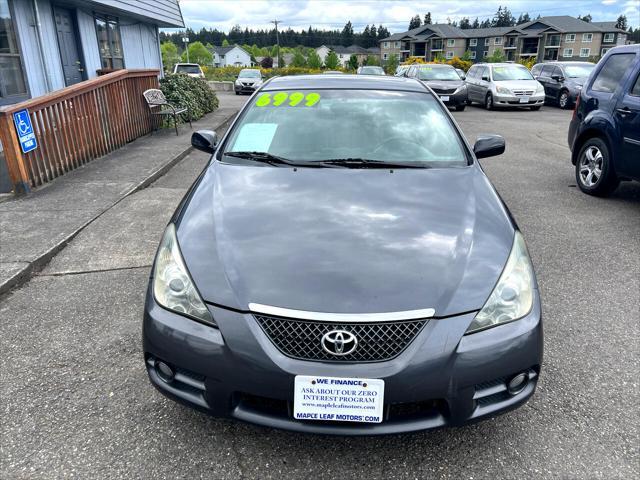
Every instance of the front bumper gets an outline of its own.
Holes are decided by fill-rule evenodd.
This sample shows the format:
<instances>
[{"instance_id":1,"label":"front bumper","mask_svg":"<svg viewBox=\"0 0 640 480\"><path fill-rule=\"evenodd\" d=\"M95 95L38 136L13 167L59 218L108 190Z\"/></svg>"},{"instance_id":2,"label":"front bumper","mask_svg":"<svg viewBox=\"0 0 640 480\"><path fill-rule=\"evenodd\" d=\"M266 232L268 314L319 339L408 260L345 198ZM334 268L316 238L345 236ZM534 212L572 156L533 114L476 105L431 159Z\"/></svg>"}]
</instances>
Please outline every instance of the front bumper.
<instances>
[{"instance_id":1,"label":"front bumper","mask_svg":"<svg viewBox=\"0 0 640 480\"><path fill-rule=\"evenodd\" d=\"M447 107L455 107L463 105L467 105L466 104L468 98L467 91L466 89L456 93L446 93L438 92L434 90L434 92L443 102Z\"/></svg>"},{"instance_id":2,"label":"front bumper","mask_svg":"<svg viewBox=\"0 0 640 480\"><path fill-rule=\"evenodd\" d=\"M238 85L234 82L234 88L235 92L242 93L252 93L261 85L257 85L251 84L253 85L243 85L245 84Z\"/></svg>"},{"instance_id":3,"label":"front bumper","mask_svg":"<svg viewBox=\"0 0 640 480\"><path fill-rule=\"evenodd\" d=\"M145 360L151 383L161 392L171 398L216 416L233 418L265 426L312 433L348 435L374 435L400 433L469 423L513 409L525 403L535 391L542 358L542 330L538 295L532 310L524 319L463 337L475 313L430 320L410 345L397 357L389 361L373 363L344 363L305 361L287 357L278 351L251 314L232 311L208 305L220 329L207 326L168 311L156 304L152 295L148 292L144 316L143 341ZM385 420L379 424L303 421L292 418L294 379L296 375L377 378L385 379ZM505 383L519 372L527 372L529 381L524 390L513 396L507 393ZM177 373L171 383L164 382L154 366L157 359L172 365Z\"/></svg>"},{"instance_id":4,"label":"front bumper","mask_svg":"<svg viewBox=\"0 0 640 480\"><path fill-rule=\"evenodd\" d=\"M514 95L493 93L494 101L494 107L520 107L543 106L545 99L545 95L543 91L542 93L529 96L525 104L521 102L523 97Z\"/></svg>"}]
</instances>

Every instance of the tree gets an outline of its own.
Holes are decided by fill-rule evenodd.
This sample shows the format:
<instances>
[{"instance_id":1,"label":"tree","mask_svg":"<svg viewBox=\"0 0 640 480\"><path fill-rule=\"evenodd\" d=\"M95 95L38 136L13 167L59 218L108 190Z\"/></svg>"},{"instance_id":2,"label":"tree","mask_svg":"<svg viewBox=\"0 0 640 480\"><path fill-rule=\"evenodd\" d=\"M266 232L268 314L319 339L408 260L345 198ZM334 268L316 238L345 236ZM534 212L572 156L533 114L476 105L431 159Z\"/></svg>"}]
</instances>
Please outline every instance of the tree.
<instances>
[{"instance_id":1,"label":"tree","mask_svg":"<svg viewBox=\"0 0 640 480\"><path fill-rule=\"evenodd\" d=\"M414 15L416 16L412 17L409 23L409 27L408 30L413 30L411 29L417 28L421 26L421 20L419 15Z\"/></svg>"},{"instance_id":2,"label":"tree","mask_svg":"<svg viewBox=\"0 0 640 480\"><path fill-rule=\"evenodd\" d=\"M354 54L353 53L350 57L347 65L349 69L353 70L357 70L358 66L358 59L356 55Z\"/></svg>"},{"instance_id":3,"label":"tree","mask_svg":"<svg viewBox=\"0 0 640 480\"><path fill-rule=\"evenodd\" d=\"M425 14L424 21L424 25L428 25L432 24L431 12L427 12L427 14Z\"/></svg>"},{"instance_id":4,"label":"tree","mask_svg":"<svg viewBox=\"0 0 640 480\"><path fill-rule=\"evenodd\" d=\"M460 20L459 24L459 28L462 29L469 29L471 28L471 24L469 18L465 17L464 17Z\"/></svg>"},{"instance_id":5,"label":"tree","mask_svg":"<svg viewBox=\"0 0 640 480\"><path fill-rule=\"evenodd\" d=\"M507 59L506 58L502 50L500 49L495 49L493 53L489 56L484 59L486 62L491 63L498 63L503 62Z\"/></svg>"},{"instance_id":6,"label":"tree","mask_svg":"<svg viewBox=\"0 0 640 480\"><path fill-rule=\"evenodd\" d=\"M378 40L381 40L390 36L390 34L389 30L385 27L381 25L381 26L378 27L377 36Z\"/></svg>"},{"instance_id":7,"label":"tree","mask_svg":"<svg viewBox=\"0 0 640 480\"><path fill-rule=\"evenodd\" d=\"M295 67L306 67L307 65L307 61L299 48L294 51L294 55L292 60L291 65Z\"/></svg>"},{"instance_id":8,"label":"tree","mask_svg":"<svg viewBox=\"0 0 640 480\"><path fill-rule=\"evenodd\" d=\"M525 14L520 14L520 15L517 20L516 25L520 25L531 21L530 15L527 13L523 13Z\"/></svg>"},{"instance_id":9,"label":"tree","mask_svg":"<svg viewBox=\"0 0 640 480\"><path fill-rule=\"evenodd\" d=\"M353 41L354 33L352 25L350 21L348 21L345 25L342 31L341 36L342 44L346 46L354 44L353 43Z\"/></svg>"},{"instance_id":10,"label":"tree","mask_svg":"<svg viewBox=\"0 0 640 480\"><path fill-rule=\"evenodd\" d=\"M261 61L260 64L262 68L269 69L273 68L273 58L269 56L265 56Z\"/></svg>"},{"instance_id":11,"label":"tree","mask_svg":"<svg viewBox=\"0 0 640 480\"><path fill-rule=\"evenodd\" d=\"M222 46L225 47L230 45L228 40L226 39L225 38L222 42Z\"/></svg>"},{"instance_id":12,"label":"tree","mask_svg":"<svg viewBox=\"0 0 640 480\"><path fill-rule=\"evenodd\" d=\"M624 30L627 30L627 17L624 15L620 15L617 19L617 21L615 27L616 28Z\"/></svg>"},{"instance_id":13,"label":"tree","mask_svg":"<svg viewBox=\"0 0 640 480\"><path fill-rule=\"evenodd\" d=\"M322 61L318 54L314 49L313 51L309 53L307 60L307 66L312 69L320 69L322 65Z\"/></svg>"},{"instance_id":14,"label":"tree","mask_svg":"<svg viewBox=\"0 0 640 480\"><path fill-rule=\"evenodd\" d=\"M592 17L590 14L586 14L588 15L582 16L578 15L578 19L583 21L589 23L592 21Z\"/></svg>"},{"instance_id":15,"label":"tree","mask_svg":"<svg viewBox=\"0 0 640 480\"><path fill-rule=\"evenodd\" d=\"M480 28L480 24L478 18L476 17L474 21L471 25L471 28L475 29Z\"/></svg>"},{"instance_id":16,"label":"tree","mask_svg":"<svg viewBox=\"0 0 640 480\"><path fill-rule=\"evenodd\" d=\"M333 70L339 67L340 63L338 57L332 49L327 56L325 60L325 65L327 69Z\"/></svg>"},{"instance_id":17,"label":"tree","mask_svg":"<svg viewBox=\"0 0 640 480\"><path fill-rule=\"evenodd\" d=\"M399 64L398 60L398 56L395 54L391 54L388 59L386 65L386 72L390 75L394 75L397 68Z\"/></svg>"},{"instance_id":18,"label":"tree","mask_svg":"<svg viewBox=\"0 0 640 480\"><path fill-rule=\"evenodd\" d=\"M514 26L516 22L511 12L507 6L503 7L499 7L491 22L491 27L507 27Z\"/></svg>"},{"instance_id":19,"label":"tree","mask_svg":"<svg viewBox=\"0 0 640 480\"><path fill-rule=\"evenodd\" d=\"M370 66L378 66L380 65L380 61L378 56L370 55L368 55L365 62L365 65Z\"/></svg>"},{"instance_id":20,"label":"tree","mask_svg":"<svg viewBox=\"0 0 640 480\"><path fill-rule=\"evenodd\" d=\"M213 61L213 55L201 42L197 41L189 44L188 49L188 57L187 55L187 51L183 52L182 57L182 61L187 61L187 57L190 62L195 63L202 65L212 65Z\"/></svg>"},{"instance_id":21,"label":"tree","mask_svg":"<svg viewBox=\"0 0 640 480\"><path fill-rule=\"evenodd\" d=\"M461 59L462 60L467 62L471 62L472 60L471 52L470 50L466 50L462 56Z\"/></svg>"},{"instance_id":22,"label":"tree","mask_svg":"<svg viewBox=\"0 0 640 480\"><path fill-rule=\"evenodd\" d=\"M160 47L161 51L162 61L165 71L169 72L173 71L173 66L181 60L178 54L177 47L174 43L170 42L163 42Z\"/></svg>"}]
</instances>

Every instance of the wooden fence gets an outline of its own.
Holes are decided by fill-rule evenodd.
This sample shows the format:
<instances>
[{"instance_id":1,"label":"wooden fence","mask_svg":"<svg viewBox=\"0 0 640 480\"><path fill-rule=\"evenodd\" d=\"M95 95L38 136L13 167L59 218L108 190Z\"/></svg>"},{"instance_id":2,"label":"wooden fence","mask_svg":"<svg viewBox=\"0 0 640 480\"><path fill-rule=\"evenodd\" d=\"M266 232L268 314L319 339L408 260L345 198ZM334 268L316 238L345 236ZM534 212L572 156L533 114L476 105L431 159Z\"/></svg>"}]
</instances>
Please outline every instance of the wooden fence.
<instances>
[{"instance_id":1,"label":"wooden fence","mask_svg":"<svg viewBox=\"0 0 640 480\"><path fill-rule=\"evenodd\" d=\"M9 173L16 194L24 193L88 162L115 150L129 142L152 131L157 120L151 114L142 94L148 88L158 88L158 70L120 70L24 102L0 108L0 136ZM24 109L28 109L38 146L35 150L23 154L13 120L13 113Z\"/></svg>"}]
</instances>

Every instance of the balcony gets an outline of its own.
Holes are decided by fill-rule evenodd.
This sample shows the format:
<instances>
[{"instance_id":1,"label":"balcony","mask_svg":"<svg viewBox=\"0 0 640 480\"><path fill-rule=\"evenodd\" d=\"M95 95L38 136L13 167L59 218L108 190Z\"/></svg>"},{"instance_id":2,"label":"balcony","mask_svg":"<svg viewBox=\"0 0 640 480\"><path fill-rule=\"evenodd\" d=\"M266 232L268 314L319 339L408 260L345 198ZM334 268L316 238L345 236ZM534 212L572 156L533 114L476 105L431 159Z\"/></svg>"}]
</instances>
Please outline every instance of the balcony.
<instances>
[{"instance_id":1,"label":"balcony","mask_svg":"<svg viewBox=\"0 0 640 480\"><path fill-rule=\"evenodd\" d=\"M546 37L545 46L545 48L558 48L560 45L560 35L551 35Z\"/></svg>"},{"instance_id":2,"label":"balcony","mask_svg":"<svg viewBox=\"0 0 640 480\"><path fill-rule=\"evenodd\" d=\"M443 49L444 44L443 41L434 41L431 46L431 51L442 51Z\"/></svg>"},{"instance_id":3,"label":"balcony","mask_svg":"<svg viewBox=\"0 0 640 480\"><path fill-rule=\"evenodd\" d=\"M505 49L515 49L517 46L517 39L515 38L508 38L503 47Z\"/></svg>"}]
</instances>

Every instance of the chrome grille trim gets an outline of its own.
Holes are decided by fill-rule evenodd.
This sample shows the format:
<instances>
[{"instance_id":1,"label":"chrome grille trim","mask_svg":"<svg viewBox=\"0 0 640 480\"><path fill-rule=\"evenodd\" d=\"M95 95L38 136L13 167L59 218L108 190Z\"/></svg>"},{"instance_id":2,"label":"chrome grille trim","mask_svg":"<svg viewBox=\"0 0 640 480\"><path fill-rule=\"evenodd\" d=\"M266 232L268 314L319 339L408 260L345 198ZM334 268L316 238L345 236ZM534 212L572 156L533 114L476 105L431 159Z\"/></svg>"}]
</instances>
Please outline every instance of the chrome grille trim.
<instances>
[{"instance_id":1,"label":"chrome grille trim","mask_svg":"<svg viewBox=\"0 0 640 480\"><path fill-rule=\"evenodd\" d=\"M386 361L396 357L408 347L428 322L428 319L417 319L405 321L364 323L360 322L352 323L333 323L276 317L254 314L255 319L263 331L277 349L286 356L302 360L330 362L356 362L361 363ZM357 347L353 352L346 355L336 356L324 350L322 346L322 336L333 330L343 330L353 334L357 339Z\"/></svg>"},{"instance_id":2,"label":"chrome grille trim","mask_svg":"<svg viewBox=\"0 0 640 480\"><path fill-rule=\"evenodd\" d=\"M514 95L517 96L531 96L534 94L534 90L513 90Z\"/></svg>"},{"instance_id":3,"label":"chrome grille trim","mask_svg":"<svg viewBox=\"0 0 640 480\"><path fill-rule=\"evenodd\" d=\"M404 320L423 319L427 319L435 316L435 309L431 308L405 311L380 313L353 314L305 311L271 306L254 303L249 303L249 310L253 313L304 320L310 320L324 322L346 322L350 323L365 322L388 322Z\"/></svg>"}]
</instances>

